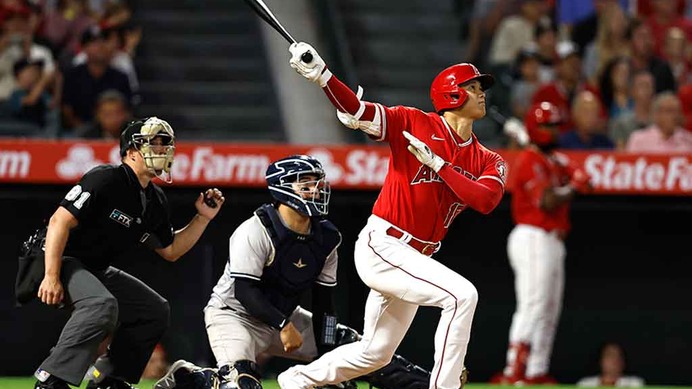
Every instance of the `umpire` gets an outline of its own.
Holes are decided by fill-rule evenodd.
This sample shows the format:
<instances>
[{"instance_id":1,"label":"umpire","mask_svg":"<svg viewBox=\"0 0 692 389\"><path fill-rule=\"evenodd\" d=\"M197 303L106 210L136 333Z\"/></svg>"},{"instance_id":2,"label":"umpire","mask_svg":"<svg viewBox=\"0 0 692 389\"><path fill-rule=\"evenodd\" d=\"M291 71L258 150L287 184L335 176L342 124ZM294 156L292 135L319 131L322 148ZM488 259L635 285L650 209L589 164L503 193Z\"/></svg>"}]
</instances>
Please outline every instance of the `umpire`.
<instances>
[{"instance_id":1,"label":"umpire","mask_svg":"<svg viewBox=\"0 0 692 389\"><path fill-rule=\"evenodd\" d=\"M177 231L172 228L166 195L151 179L160 176L169 182L174 153L174 132L166 121L153 117L129 122L121 134L120 147L122 162L119 166L104 165L93 168L67 193L45 228L25 243L17 280L18 303L26 303L36 295L44 303L71 309L71 314L55 346L36 372L36 389L68 389L68 384L79 385L91 364L95 367L90 388L131 388L130 383L137 383L153 349L168 327L170 307L167 301L140 280L110 265L120 255L140 244L154 250L167 261L175 262L196 243L225 200L219 189L209 189L195 201L197 213L186 227ZM113 335L108 351L95 362L98 346L109 335Z\"/></svg>"}]
</instances>

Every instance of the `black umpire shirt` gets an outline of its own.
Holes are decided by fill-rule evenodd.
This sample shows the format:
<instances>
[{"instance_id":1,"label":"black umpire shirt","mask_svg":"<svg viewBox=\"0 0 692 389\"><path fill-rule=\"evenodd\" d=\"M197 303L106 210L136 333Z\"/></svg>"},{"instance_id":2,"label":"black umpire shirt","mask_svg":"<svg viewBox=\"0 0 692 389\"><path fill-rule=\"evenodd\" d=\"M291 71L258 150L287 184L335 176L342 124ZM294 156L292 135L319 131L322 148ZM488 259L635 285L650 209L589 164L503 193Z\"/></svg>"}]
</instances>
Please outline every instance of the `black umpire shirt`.
<instances>
[{"instance_id":1,"label":"black umpire shirt","mask_svg":"<svg viewBox=\"0 0 692 389\"><path fill-rule=\"evenodd\" d=\"M93 168L82 177L79 183L70 190L60 204L78 219L78 226L71 231L63 255L78 258L86 267L98 270L106 269L118 256L140 244L153 249L167 247L173 242L173 228L171 223L168 202L161 188L151 182L146 188L142 188L133 170L126 163L118 166L104 165Z\"/></svg>"}]
</instances>

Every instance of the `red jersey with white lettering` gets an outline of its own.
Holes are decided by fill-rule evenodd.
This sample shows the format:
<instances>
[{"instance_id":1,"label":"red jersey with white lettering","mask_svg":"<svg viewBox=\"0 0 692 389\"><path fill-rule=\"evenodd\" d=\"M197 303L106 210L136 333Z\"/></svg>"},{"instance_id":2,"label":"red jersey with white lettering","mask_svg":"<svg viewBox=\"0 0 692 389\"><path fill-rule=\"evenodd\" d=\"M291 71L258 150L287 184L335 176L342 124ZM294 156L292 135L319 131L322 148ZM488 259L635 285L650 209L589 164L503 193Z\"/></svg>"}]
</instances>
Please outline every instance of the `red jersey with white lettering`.
<instances>
[{"instance_id":1,"label":"red jersey with white lettering","mask_svg":"<svg viewBox=\"0 0 692 389\"><path fill-rule=\"evenodd\" d=\"M457 135L441 116L435 113L427 113L415 108L401 106L389 107L375 104L376 108L384 113L381 128L381 135L379 139L389 142L391 153L388 174L373 209L373 213L421 240L435 242L442 240L455 217L468 206L450 187L454 184L442 180L441 175L448 181L463 179L456 172L474 181L489 180L488 187L497 189L501 193L504 189L506 167L503 159L496 153L482 146L473 134L469 140L465 142ZM439 174L419 162L407 149L409 142L402 133L405 129L430 147L435 154L449 163L440 170ZM498 204L495 202L488 212Z\"/></svg>"},{"instance_id":2,"label":"red jersey with white lettering","mask_svg":"<svg viewBox=\"0 0 692 389\"><path fill-rule=\"evenodd\" d=\"M511 212L515 224L526 224L538 227L548 231L557 230L565 234L570 230L569 214L569 202L565 202L551 211L544 210L540 206L544 191L548 188L560 187L569 183L570 177L566 164L559 161L560 156L550 157L533 148L527 148L521 152L513 163L509 178L508 185L512 193Z\"/></svg>"}]
</instances>

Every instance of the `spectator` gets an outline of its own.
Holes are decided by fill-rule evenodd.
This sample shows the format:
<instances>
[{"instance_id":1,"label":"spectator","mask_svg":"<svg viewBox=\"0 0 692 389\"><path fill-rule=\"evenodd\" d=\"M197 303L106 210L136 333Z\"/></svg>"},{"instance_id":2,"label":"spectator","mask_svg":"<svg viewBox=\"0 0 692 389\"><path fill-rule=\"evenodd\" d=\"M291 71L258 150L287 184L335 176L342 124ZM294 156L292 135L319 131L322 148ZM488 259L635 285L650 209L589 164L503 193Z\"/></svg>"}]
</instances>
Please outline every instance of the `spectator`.
<instances>
[{"instance_id":1,"label":"spectator","mask_svg":"<svg viewBox=\"0 0 692 389\"><path fill-rule=\"evenodd\" d=\"M609 137L614 141L616 149L620 150L624 150L630 135L635 131L649 126L651 122L651 110L654 93L654 81L653 76L646 70L635 73L632 79L632 86L631 95L633 103L632 110L624 113L609 122Z\"/></svg>"},{"instance_id":2,"label":"spectator","mask_svg":"<svg viewBox=\"0 0 692 389\"><path fill-rule=\"evenodd\" d=\"M75 132L76 136L82 138L99 139L118 139L123 125L131 120L132 115L126 100L124 96L119 92L115 90L109 90L102 93L99 97L96 104L94 122L86 126L78 128Z\"/></svg>"},{"instance_id":3,"label":"spectator","mask_svg":"<svg viewBox=\"0 0 692 389\"><path fill-rule=\"evenodd\" d=\"M543 17L538 23L535 30L534 38L540 62L539 74L539 78L541 82L545 83L554 81L555 76L555 63L557 59L556 47L557 41L557 31L554 24L551 19L547 17Z\"/></svg>"},{"instance_id":4,"label":"spectator","mask_svg":"<svg viewBox=\"0 0 692 389\"><path fill-rule=\"evenodd\" d=\"M605 9L608 5L617 2L614 0L593 0L593 11L591 14L575 24L574 25L571 32L571 40L578 46L579 50L583 52L586 48L596 37L599 25L599 20ZM576 4L585 5L586 1L574 1L573 3ZM568 4L573 2L564 2Z\"/></svg>"},{"instance_id":5,"label":"spectator","mask_svg":"<svg viewBox=\"0 0 692 389\"><path fill-rule=\"evenodd\" d=\"M14 66L14 74L16 78L16 87L7 102L12 116L16 119L34 124L42 128L45 126L48 109L50 102L50 95L45 91L40 95L38 99L31 101L28 97L31 92L40 80L42 75L43 65L42 61L34 61L25 58L18 61Z\"/></svg>"},{"instance_id":6,"label":"spectator","mask_svg":"<svg viewBox=\"0 0 692 389\"><path fill-rule=\"evenodd\" d=\"M535 48L524 48L518 55L515 66L515 80L512 84L511 89L511 107L513 116L519 118L523 118L531 103L534 94L540 85L540 68L541 64L539 55Z\"/></svg>"},{"instance_id":7,"label":"spectator","mask_svg":"<svg viewBox=\"0 0 692 389\"><path fill-rule=\"evenodd\" d=\"M611 2L606 5L599 20L598 27L595 40L586 46L584 50L584 59L583 68L584 74L593 85L598 85L598 81L606 65L615 57L629 55L629 43L627 39L627 34L628 20L624 11L617 2Z\"/></svg>"},{"instance_id":8,"label":"spectator","mask_svg":"<svg viewBox=\"0 0 692 389\"><path fill-rule=\"evenodd\" d=\"M68 64L71 59L79 50L81 36L88 27L96 23L89 8L88 0L58 0L54 7L48 8L45 12L43 26L40 35L48 41L53 54L61 64Z\"/></svg>"},{"instance_id":9,"label":"spectator","mask_svg":"<svg viewBox=\"0 0 692 389\"><path fill-rule=\"evenodd\" d=\"M147 364L145 367L141 377L141 379L155 380L159 379L165 375L169 367L169 361L167 360L167 356L163 347L159 342L155 347Z\"/></svg>"},{"instance_id":10,"label":"spectator","mask_svg":"<svg viewBox=\"0 0 692 389\"><path fill-rule=\"evenodd\" d=\"M599 81L600 93L607 115L609 119L614 119L623 113L630 111L633 107L633 101L630 95L630 65L628 57L616 57L609 62L604 69Z\"/></svg>"},{"instance_id":11,"label":"spectator","mask_svg":"<svg viewBox=\"0 0 692 389\"><path fill-rule=\"evenodd\" d=\"M682 119L682 114L681 103L677 96L671 92L664 92L656 96L653 105L653 124L646 129L637 131L631 134L626 147L627 151L635 153L661 153L692 152L692 134L681 127Z\"/></svg>"},{"instance_id":12,"label":"spectator","mask_svg":"<svg viewBox=\"0 0 692 389\"><path fill-rule=\"evenodd\" d=\"M110 28L102 30L105 41L106 56L110 57L110 66L119 71L125 74L128 78L130 86L133 96L136 96L134 104L139 103L139 83L132 56L128 52L124 50L125 44L125 32L124 28ZM82 51L76 55L73 61L73 65L80 65L86 63L87 59L86 51Z\"/></svg>"},{"instance_id":13,"label":"spectator","mask_svg":"<svg viewBox=\"0 0 692 389\"><path fill-rule=\"evenodd\" d=\"M692 47L690 47L690 41L681 29L676 27L668 28L663 50L664 58L669 64L677 85L683 85L692 82Z\"/></svg>"},{"instance_id":14,"label":"spectator","mask_svg":"<svg viewBox=\"0 0 692 389\"><path fill-rule=\"evenodd\" d=\"M43 61L43 71L40 79L25 99L32 104L39 100L43 93L51 87L55 78L56 70L52 54L48 48L33 43L33 36L29 19L31 15L30 8L22 7L6 9L5 19L2 25L3 33L0 39L0 101L6 101L15 88L14 64L22 58L28 58L34 62Z\"/></svg>"},{"instance_id":15,"label":"spectator","mask_svg":"<svg viewBox=\"0 0 692 389\"><path fill-rule=\"evenodd\" d=\"M498 25L507 13L509 2L497 0L474 0L470 18L468 21L468 43L466 55L468 62L474 63L481 68L485 68L489 48ZM457 8L461 9L469 3L468 0L457 0Z\"/></svg>"},{"instance_id":16,"label":"spectator","mask_svg":"<svg viewBox=\"0 0 692 389\"><path fill-rule=\"evenodd\" d=\"M575 95L583 90L590 90L597 95L597 90L584 82L581 73L581 67L582 61L578 50L575 44L569 41L558 42L557 48L558 60L556 68L556 81L542 86L534 94L532 103L536 104L545 101L549 102L557 106L564 121L560 126L560 132L563 133L571 129L573 125L570 113L570 108Z\"/></svg>"},{"instance_id":17,"label":"spectator","mask_svg":"<svg viewBox=\"0 0 692 389\"><path fill-rule=\"evenodd\" d=\"M96 100L101 93L107 90L113 89L122 93L129 105L131 104L132 94L127 76L109 65L110 60L105 43L105 38L101 29L96 26L92 26L83 33L82 42L87 58L86 63L74 67L66 72L63 93L63 116L65 128L73 130L90 122L94 116Z\"/></svg>"},{"instance_id":18,"label":"spectator","mask_svg":"<svg viewBox=\"0 0 692 389\"><path fill-rule=\"evenodd\" d=\"M602 126L600 113L602 109L599 98L591 92L587 91L582 91L575 97L571 113L574 123L574 129L562 135L559 140L559 147L567 149L611 149L615 146L608 137L600 133Z\"/></svg>"},{"instance_id":19,"label":"spectator","mask_svg":"<svg viewBox=\"0 0 692 389\"><path fill-rule=\"evenodd\" d=\"M576 385L582 387L602 387L606 386L625 387L641 387L646 384L642 378L635 376L628 376L624 375L626 367L626 360L624 350L620 344L613 342L607 342L601 347L599 365L600 363L600 374L596 376L585 377L579 380Z\"/></svg>"},{"instance_id":20,"label":"spectator","mask_svg":"<svg viewBox=\"0 0 692 389\"><path fill-rule=\"evenodd\" d=\"M685 34L687 39L692 39L692 21L687 19L678 12L677 4L675 0L653 0L651 3L652 9L652 13L646 20L647 25L649 26L652 32L654 44L654 50L657 56L664 56L663 49L669 28L678 28Z\"/></svg>"},{"instance_id":21,"label":"spectator","mask_svg":"<svg viewBox=\"0 0 692 389\"><path fill-rule=\"evenodd\" d=\"M545 6L543 0L520 0L520 9L519 14L508 16L501 21L495 34L491 46L489 56L489 64L498 67L509 66L516 57L520 50L529 43L533 41L534 33L537 24L541 17L545 15Z\"/></svg>"},{"instance_id":22,"label":"spectator","mask_svg":"<svg viewBox=\"0 0 692 389\"><path fill-rule=\"evenodd\" d=\"M649 26L640 19L634 19L630 24L628 31L628 36L631 43L631 54L633 70L647 70L654 75L656 92L659 93L667 90L676 91L676 83L670 67L665 61L654 54L654 42L652 32Z\"/></svg>"}]
</instances>

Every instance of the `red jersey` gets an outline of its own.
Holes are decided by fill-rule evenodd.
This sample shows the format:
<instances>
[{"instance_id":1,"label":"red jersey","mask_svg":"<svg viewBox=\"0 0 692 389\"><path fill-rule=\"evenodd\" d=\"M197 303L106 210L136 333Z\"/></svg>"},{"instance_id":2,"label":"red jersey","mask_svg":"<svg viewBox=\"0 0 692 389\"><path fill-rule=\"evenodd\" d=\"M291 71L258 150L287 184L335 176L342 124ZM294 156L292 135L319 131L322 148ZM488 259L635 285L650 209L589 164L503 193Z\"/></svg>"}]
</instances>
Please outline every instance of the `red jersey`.
<instances>
[{"instance_id":1,"label":"red jersey","mask_svg":"<svg viewBox=\"0 0 692 389\"><path fill-rule=\"evenodd\" d=\"M551 211L543 210L540 205L543 194L547 188L564 186L569 182L570 178L568 171L565 167L566 163L560 163L558 158L567 158L560 155L549 157L537 150L529 147L520 153L513 164L508 184L512 191L511 210L513 219L515 224L526 224L538 227L548 231L557 230L564 233L568 232L570 227L569 218L569 202L565 202Z\"/></svg>"},{"instance_id":2,"label":"red jersey","mask_svg":"<svg viewBox=\"0 0 692 389\"><path fill-rule=\"evenodd\" d=\"M421 240L435 242L442 240L455 217L467 207L440 176L444 169L453 169L474 181L485 180L494 180L504 188L506 167L503 159L496 153L482 146L473 134L469 140L465 142L457 135L441 116L435 113L427 113L415 108L401 106L389 107L375 104L378 109L384 112L380 140L388 141L391 151L388 173L379 196L373 207L373 213ZM441 169L439 175L430 168L420 163L407 149L409 143L402 133L404 129L429 146L434 153L450 164Z\"/></svg>"}]
</instances>

